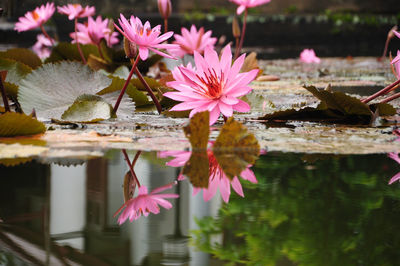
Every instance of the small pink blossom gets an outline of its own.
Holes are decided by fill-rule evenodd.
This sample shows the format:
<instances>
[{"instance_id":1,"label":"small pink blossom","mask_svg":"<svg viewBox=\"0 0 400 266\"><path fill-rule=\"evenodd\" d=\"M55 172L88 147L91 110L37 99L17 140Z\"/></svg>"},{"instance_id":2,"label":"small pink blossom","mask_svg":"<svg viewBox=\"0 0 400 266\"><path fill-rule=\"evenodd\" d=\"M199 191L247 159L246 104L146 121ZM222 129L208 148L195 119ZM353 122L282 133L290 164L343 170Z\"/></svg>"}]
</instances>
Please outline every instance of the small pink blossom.
<instances>
[{"instance_id":1,"label":"small pink blossom","mask_svg":"<svg viewBox=\"0 0 400 266\"><path fill-rule=\"evenodd\" d=\"M203 189L203 200L208 201L215 196L217 190L219 189L222 198L225 202L229 202L231 191L230 187L232 187L235 192L242 197L244 197L244 195L242 187L238 177L236 176L231 180L227 177L218 163L211 149L207 151L209 163L209 171L210 175L208 188L198 188L194 187L193 192L194 196ZM165 151L158 154L159 158L171 157L169 156L176 157L170 161L165 164L173 167L183 167L190 158L191 154L191 151ZM241 172L240 177L253 183L257 183L257 179L253 172L249 169L251 166L250 164L245 170ZM182 180L183 176L178 177Z\"/></svg>"},{"instance_id":2,"label":"small pink blossom","mask_svg":"<svg viewBox=\"0 0 400 266\"><path fill-rule=\"evenodd\" d=\"M118 213L121 209L125 207L122 213L118 219L118 223L121 225L129 218L130 221L137 220L141 215L148 216L149 213L158 214L160 211L159 205L167 209L172 208L172 204L164 199L169 198L177 198L180 196L176 194L158 194L158 193L170 188L172 188L172 184L170 184L165 186L154 189L149 195L147 187L143 185L139 187L139 191L137 196L127 201L117 212Z\"/></svg>"},{"instance_id":3,"label":"small pink blossom","mask_svg":"<svg viewBox=\"0 0 400 266\"><path fill-rule=\"evenodd\" d=\"M33 51L42 59L49 57L51 53L51 49L52 45L55 41L54 39L50 40L44 35L43 34L39 34L38 36L37 34L37 41L32 48Z\"/></svg>"},{"instance_id":4,"label":"small pink blossom","mask_svg":"<svg viewBox=\"0 0 400 266\"><path fill-rule=\"evenodd\" d=\"M314 50L312 49L305 49L301 52L300 57L300 61L306 63L320 63L321 60L316 55Z\"/></svg>"},{"instance_id":5,"label":"small pink blossom","mask_svg":"<svg viewBox=\"0 0 400 266\"><path fill-rule=\"evenodd\" d=\"M140 19L131 15L129 22L121 13L119 21L121 28L118 27L118 25L114 24L117 30L131 42L138 46L140 58L145 61L148 57L149 51L150 50L162 56L169 58L173 58L172 56L166 53L160 51L159 49L173 49L177 46L173 44L163 44L164 40L165 41L173 35L173 32L171 31L161 35L161 25L157 25L153 29L148 21L143 25Z\"/></svg>"},{"instance_id":6,"label":"small pink blossom","mask_svg":"<svg viewBox=\"0 0 400 266\"><path fill-rule=\"evenodd\" d=\"M393 33L399 38L400 38L400 33L394 30L393 29Z\"/></svg>"},{"instance_id":7,"label":"small pink blossom","mask_svg":"<svg viewBox=\"0 0 400 266\"><path fill-rule=\"evenodd\" d=\"M229 1L234 3L240 6L237 9L237 14L240 15L245 9L250 8L268 3L272 0L229 0Z\"/></svg>"},{"instance_id":8,"label":"small pink blossom","mask_svg":"<svg viewBox=\"0 0 400 266\"><path fill-rule=\"evenodd\" d=\"M38 7L34 9L36 10L27 12L23 17L20 17L14 28L16 30L19 32L26 31L39 27L40 27L45 23L51 18L55 11L54 3L46 3L46 5L42 5Z\"/></svg>"},{"instance_id":9,"label":"small pink blossom","mask_svg":"<svg viewBox=\"0 0 400 266\"><path fill-rule=\"evenodd\" d=\"M87 6L84 8L79 4L67 4L69 5L59 6L57 8L59 13L61 14L68 15L68 20L73 20L77 18L82 18L92 16L95 14L95 7Z\"/></svg>"},{"instance_id":10,"label":"small pink blossom","mask_svg":"<svg viewBox=\"0 0 400 266\"><path fill-rule=\"evenodd\" d=\"M393 64L396 72L397 78L400 79L400 50L397 51L397 56L392 60L391 64Z\"/></svg>"},{"instance_id":11,"label":"small pink blossom","mask_svg":"<svg viewBox=\"0 0 400 266\"><path fill-rule=\"evenodd\" d=\"M172 7L171 2L170 0L158 0L158 5L159 11L161 15L164 19L167 19L170 15L172 11Z\"/></svg>"},{"instance_id":12,"label":"small pink blossom","mask_svg":"<svg viewBox=\"0 0 400 266\"><path fill-rule=\"evenodd\" d=\"M77 24L77 34L71 32L70 37L74 40L71 42L76 43L76 34L79 43L86 44L90 44L99 45L102 39L105 39L109 47L119 42L118 37L117 39L118 33L116 32L112 32L108 25L110 20L106 19L102 20L101 16L98 16L95 21L92 17L88 17L88 22L84 24L80 23Z\"/></svg>"},{"instance_id":13,"label":"small pink blossom","mask_svg":"<svg viewBox=\"0 0 400 266\"><path fill-rule=\"evenodd\" d=\"M215 43L217 42L217 38L211 37L212 31L210 30L204 33L204 29L202 26L197 32L196 26L192 25L189 32L189 30L185 28L180 29L182 35L176 34L174 35L175 41L172 43L179 45L178 49L174 49L170 50L171 54L172 54L178 57L182 57L186 54L194 55L194 51L203 54L206 47L214 48Z\"/></svg>"},{"instance_id":14,"label":"small pink blossom","mask_svg":"<svg viewBox=\"0 0 400 266\"><path fill-rule=\"evenodd\" d=\"M192 68L182 66L175 68L172 73L175 80L166 84L178 91L164 93L164 96L182 102L174 106L170 111L175 111L192 110L189 117L192 117L195 113L207 110L210 112L210 125L215 124L221 113L227 117L232 116L234 110L241 112L247 112L251 109L247 103L237 98L249 93L253 89L247 85L252 82L257 75L259 70L255 69L248 72L239 73L245 58L245 53L241 56L232 64L232 54L229 44L222 52L221 59L219 59L217 52L213 49L209 47L205 48L204 57L194 50L194 56L196 67L196 71Z\"/></svg>"}]
</instances>

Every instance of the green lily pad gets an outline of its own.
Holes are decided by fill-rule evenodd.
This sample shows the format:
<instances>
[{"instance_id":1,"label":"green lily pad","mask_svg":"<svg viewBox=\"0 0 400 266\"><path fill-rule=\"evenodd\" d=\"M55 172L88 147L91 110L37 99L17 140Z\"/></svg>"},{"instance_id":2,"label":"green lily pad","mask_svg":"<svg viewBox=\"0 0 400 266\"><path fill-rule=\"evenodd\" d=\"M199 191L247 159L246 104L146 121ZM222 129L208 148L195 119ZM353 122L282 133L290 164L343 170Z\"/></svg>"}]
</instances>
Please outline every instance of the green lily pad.
<instances>
[{"instance_id":1,"label":"green lily pad","mask_svg":"<svg viewBox=\"0 0 400 266\"><path fill-rule=\"evenodd\" d=\"M75 122L90 123L96 122L108 119L112 117L113 107L109 103L105 102L103 98L99 96L95 95L80 95L74 102L62 115L61 118L64 120Z\"/></svg>"},{"instance_id":2,"label":"green lily pad","mask_svg":"<svg viewBox=\"0 0 400 266\"><path fill-rule=\"evenodd\" d=\"M135 104L137 106L143 106L151 104L151 102L148 98L144 93L140 91L130 83L127 88L126 92ZM112 80L112 82L109 86L98 93L98 95L103 95L114 92L118 92L119 93L123 87L126 81L125 80L115 76L111 76Z\"/></svg>"},{"instance_id":3,"label":"green lily pad","mask_svg":"<svg viewBox=\"0 0 400 266\"><path fill-rule=\"evenodd\" d=\"M34 118L25 114L10 112L6 112L0 116L0 137L9 137L29 135L44 133L46 129L45 125L41 122Z\"/></svg>"},{"instance_id":4,"label":"green lily pad","mask_svg":"<svg viewBox=\"0 0 400 266\"><path fill-rule=\"evenodd\" d=\"M9 59L11 59L24 64L34 69L42 65L42 61L41 60L32 50L24 48L14 48L6 51L1 51L0 54L0 58Z\"/></svg>"},{"instance_id":5,"label":"green lily pad","mask_svg":"<svg viewBox=\"0 0 400 266\"><path fill-rule=\"evenodd\" d=\"M246 169L249 165L253 165L259 156L260 150L260 146L256 138L252 133L248 132L247 128L242 124L236 121L231 116L223 126L220 133L213 146L213 153L216 158L218 163L228 178L232 179L234 177L240 175L242 171Z\"/></svg>"},{"instance_id":6,"label":"green lily pad","mask_svg":"<svg viewBox=\"0 0 400 266\"><path fill-rule=\"evenodd\" d=\"M82 60L76 44L68 43L64 42L60 42L57 46L53 47L51 55L45 60L46 63L57 62L65 60L83 61ZM92 54L95 56L100 57L97 47L94 45L84 45L80 44L81 49L86 59L88 59L89 55Z\"/></svg>"},{"instance_id":7,"label":"green lily pad","mask_svg":"<svg viewBox=\"0 0 400 266\"><path fill-rule=\"evenodd\" d=\"M0 58L0 70L3 71L7 71L7 75L4 84L5 89L7 94L11 96L16 98L17 96L19 83L26 75L32 72L32 69L28 66L24 64L11 59Z\"/></svg>"},{"instance_id":8,"label":"green lily pad","mask_svg":"<svg viewBox=\"0 0 400 266\"><path fill-rule=\"evenodd\" d=\"M95 72L87 66L77 62L62 61L58 63L51 63L45 64L33 71L21 82L18 94L18 100L24 113L29 113L34 108L38 117L42 119L52 119L50 118L60 119L62 114L69 108L80 95L87 94L94 95L111 84L112 80L99 72ZM123 99L117 113L118 117L130 117L134 110L134 104L128 99ZM101 97L109 104L114 104L118 96L112 93Z\"/></svg>"}]
</instances>

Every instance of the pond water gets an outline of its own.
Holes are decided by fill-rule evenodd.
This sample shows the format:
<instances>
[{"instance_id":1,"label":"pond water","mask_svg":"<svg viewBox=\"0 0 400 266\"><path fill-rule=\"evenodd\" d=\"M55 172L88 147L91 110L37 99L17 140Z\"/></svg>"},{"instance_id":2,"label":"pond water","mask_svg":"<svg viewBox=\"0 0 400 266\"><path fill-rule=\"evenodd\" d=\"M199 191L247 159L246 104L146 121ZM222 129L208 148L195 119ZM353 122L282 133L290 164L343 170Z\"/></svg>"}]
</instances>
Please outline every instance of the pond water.
<instances>
[{"instance_id":1,"label":"pond water","mask_svg":"<svg viewBox=\"0 0 400 266\"><path fill-rule=\"evenodd\" d=\"M14 167L0 166L0 265L224 265L228 262L253 265L396 265L400 259L399 248L400 188L398 184L387 183L400 169L396 162L384 154L374 155L328 155L270 152L262 154L253 167L248 170L255 174L258 184L239 178L245 197L241 197L231 188L229 202L225 204L219 192L206 202L201 191L193 196L194 189L188 179L176 181L182 168L165 165L182 165L183 160L180 156L161 158L172 153L142 152L133 169L141 185L148 187L149 191L171 183L171 188L160 193L179 193L179 198L168 199L174 207L170 209L160 208L160 212L118 225L118 216L113 216L124 203L124 176L130 170L120 150L111 150L104 157L87 160L34 161ZM132 161L136 152L127 151Z\"/></svg>"}]
</instances>

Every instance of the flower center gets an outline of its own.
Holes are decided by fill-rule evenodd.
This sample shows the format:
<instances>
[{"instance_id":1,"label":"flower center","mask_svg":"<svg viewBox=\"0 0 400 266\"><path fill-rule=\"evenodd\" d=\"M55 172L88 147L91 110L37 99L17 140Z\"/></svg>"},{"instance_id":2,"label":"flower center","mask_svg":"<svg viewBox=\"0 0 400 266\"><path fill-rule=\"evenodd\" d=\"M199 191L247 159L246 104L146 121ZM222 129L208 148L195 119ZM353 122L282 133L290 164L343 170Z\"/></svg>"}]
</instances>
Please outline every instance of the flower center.
<instances>
[{"instance_id":1,"label":"flower center","mask_svg":"<svg viewBox=\"0 0 400 266\"><path fill-rule=\"evenodd\" d=\"M36 11L33 11L32 14L34 20L37 21L38 21L40 17Z\"/></svg>"},{"instance_id":2,"label":"flower center","mask_svg":"<svg viewBox=\"0 0 400 266\"><path fill-rule=\"evenodd\" d=\"M223 81L223 74L221 71L221 75L220 79L213 68L211 73L210 69L208 75L205 75L205 78L203 78L198 75L196 75L199 80L205 85L205 87L201 87L200 89L202 93L212 98L219 98L222 92L223 86L222 79Z\"/></svg>"},{"instance_id":3,"label":"flower center","mask_svg":"<svg viewBox=\"0 0 400 266\"><path fill-rule=\"evenodd\" d=\"M145 32L148 37L150 35L152 31L151 28L147 28L145 29L142 27L141 26L138 30L139 35L142 36L143 36L143 35Z\"/></svg>"}]
</instances>

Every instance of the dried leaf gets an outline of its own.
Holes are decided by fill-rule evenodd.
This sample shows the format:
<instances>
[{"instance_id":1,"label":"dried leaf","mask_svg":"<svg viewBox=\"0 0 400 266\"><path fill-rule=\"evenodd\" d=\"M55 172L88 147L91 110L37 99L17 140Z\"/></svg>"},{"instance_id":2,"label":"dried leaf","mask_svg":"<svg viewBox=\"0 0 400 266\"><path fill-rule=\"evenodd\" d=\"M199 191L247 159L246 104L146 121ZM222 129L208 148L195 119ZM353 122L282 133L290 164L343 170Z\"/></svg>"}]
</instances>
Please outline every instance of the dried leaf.
<instances>
[{"instance_id":1,"label":"dried leaf","mask_svg":"<svg viewBox=\"0 0 400 266\"><path fill-rule=\"evenodd\" d=\"M5 51L1 51L0 54L0 58L11 59L24 64L34 69L42 65L42 61L41 60L32 50L24 48L15 48Z\"/></svg>"},{"instance_id":2,"label":"dried leaf","mask_svg":"<svg viewBox=\"0 0 400 266\"><path fill-rule=\"evenodd\" d=\"M228 178L232 179L233 177L238 176L250 165L254 164L259 156L260 151L260 147L258 142L254 135L248 131L246 127L240 123L236 121L232 117L227 120L222 129L213 146L213 153L222 169L224 171Z\"/></svg>"},{"instance_id":3,"label":"dried leaf","mask_svg":"<svg viewBox=\"0 0 400 266\"><path fill-rule=\"evenodd\" d=\"M61 118L68 121L72 122L91 123L109 119L112 115L113 107L105 101L102 97L95 95L80 95L74 102L62 115Z\"/></svg>"},{"instance_id":4,"label":"dried leaf","mask_svg":"<svg viewBox=\"0 0 400 266\"><path fill-rule=\"evenodd\" d=\"M260 68L258 64L257 55L255 52L251 52L251 53L247 55L242 66L241 71L242 72L246 72L250 71L254 69L260 69ZM259 75L263 74L262 73L261 69L258 74Z\"/></svg>"},{"instance_id":5,"label":"dried leaf","mask_svg":"<svg viewBox=\"0 0 400 266\"><path fill-rule=\"evenodd\" d=\"M190 113L190 110L185 110L187 111L164 111L161 113L167 117L178 118L188 118Z\"/></svg>"},{"instance_id":6,"label":"dried leaf","mask_svg":"<svg viewBox=\"0 0 400 266\"><path fill-rule=\"evenodd\" d=\"M123 191L124 195L124 202L126 202L131 199L133 198L137 184L136 180L135 179L132 175L130 171L129 171L125 174L124 179Z\"/></svg>"},{"instance_id":7,"label":"dried leaf","mask_svg":"<svg viewBox=\"0 0 400 266\"><path fill-rule=\"evenodd\" d=\"M188 138L191 144L192 150L206 150L208 143L210 131L209 124L209 111L205 111L201 112L195 114L190 120L189 125L185 126L184 129L185 136Z\"/></svg>"},{"instance_id":8,"label":"dried leaf","mask_svg":"<svg viewBox=\"0 0 400 266\"><path fill-rule=\"evenodd\" d=\"M17 136L32 135L42 133L46 131L45 125L34 118L25 114L16 113L12 112L6 112L0 116L0 137L10 137Z\"/></svg>"}]
</instances>

